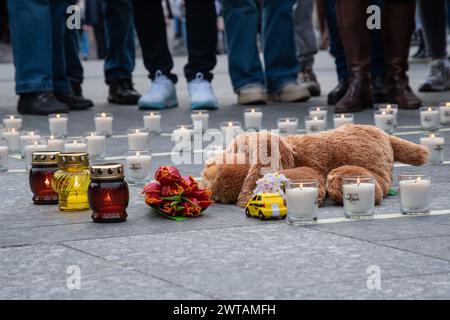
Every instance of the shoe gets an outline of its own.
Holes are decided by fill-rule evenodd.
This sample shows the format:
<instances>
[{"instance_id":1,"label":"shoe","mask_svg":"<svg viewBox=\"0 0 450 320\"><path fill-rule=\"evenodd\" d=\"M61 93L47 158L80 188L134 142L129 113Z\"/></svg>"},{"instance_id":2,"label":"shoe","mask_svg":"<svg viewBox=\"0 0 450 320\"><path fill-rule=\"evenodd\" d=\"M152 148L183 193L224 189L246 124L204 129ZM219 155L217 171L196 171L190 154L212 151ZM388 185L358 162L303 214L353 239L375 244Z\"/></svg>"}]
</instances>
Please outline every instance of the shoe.
<instances>
[{"instance_id":1,"label":"shoe","mask_svg":"<svg viewBox=\"0 0 450 320\"><path fill-rule=\"evenodd\" d=\"M446 59L444 60L436 60L432 62L430 68L430 72L425 82L419 88L419 92L428 92L445 91L450 89L450 65Z\"/></svg>"},{"instance_id":2,"label":"shoe","mask_svg":"<svg viewBox=\"0 0 450 320\"><path fill-rule=\"evenodd\" d=\"M150 109L160 109L177 107L178 104L175 86L173 82L166 76L160 71L157 71L151 85L149 90L139 99L138 103L139 109L143 110Z\"/></svg>"},{"instance_id":3,"label":"shoe","mask_svg":"<svg viewBox=\"0 0 450 320\"><path fill-rule=\"evenodd\" d=\"M58 101L55 97L52 92L34 92L36 93L21 94L18 103L17 109L20 114L41 115L48 115L54 113L68 113L69 109L67 105Z\"/></svg>"},{"instance_id":4,"label":"shoe","mask_svg":"<svg viewBox=\"0 0 450 320\"><path fill-rule=\"evenodd\" d=\"M70 82L71 88L74 95L78 97L83 97L82 88L81 84L79 83L74 82Z\"/></svg>"},{"instance_id":5,"label":"shoe","mask_svg":"<svg viewBox=\"0 0 450 320\"><path fill-rule=\"evenodd\" d=\"M308 100L311 96L309 92L306 88L302 87L296 82L292 82L284 85L279 91L275 92L270 95L269 99L273 101L284 102L300 102Z\"/></svg>"},{"instance_id":6,"label":"shoe","mask_svg":"<svg viewBox=\"0 0 450 320\"><path fill-rule=\"evenodd\" d=\"M61 103L65 103L68 106L70 110L77 111L86 110L94 106L93 102L92 101L81 96L77 96L73 93L71 92L58 92L54 94L57 100L58 99Z\"/></svg>"},{"instance_id":7,"label":"shoe","mask_svg":"<svg viewBox=\"0 0 450 320\"><path fill-rule=\"evenodd\" d=\"M415 32L416 35L417 33L418 48L416 52L411 56L411 62L416 63L418 63L425 62L429 57L425 43L423 33L424 32L420 29Z\"/></svg>"},{"instance_id":8,"label":"shoe","mask_svg":"<svg viewBox=\"0 0 450 320\"><path fill-rule=\"evenodd\" d=\"M302 87L306 88L309 92L311 96L320 96L321 92L321 89L319 83L318 83L316 74L313 72L312 68L308 67L310 68L304 68L302 72L299 73L298 77L298 81L301 87Z\"/></svg>"},{"instance_id":9,"label":"shoe","mask_svg":"<svg viewBox=\"0 0 450 320\"><path fill-rule=\"evenodd\" d=\"M205 80L202 73L197 73L196 78L188 83L188 88L191 104L191 109L208 109L212 110L218 108L218 104L217 99L214 93L210 81Z\"/></svg>"},{"instance_id":10,"label":"shoe","mask_svg":"<svg viewBox=\"0 0 450 320\"><path fill-rule=\"evenodd\" d=\"M123 78L125 79L120 79L114 82L109 85L109 91L108 102L115 104L124 105L137 105L140 95L134 88L131 79L127 79Z\"/></svg>"},{"instance_id":11,"label":"shoe","mask_svg":"<svg viewBox=\"0 0 450 320\"><path fill-rule=\"evenodd\" d=\"M253 84L249 84L239 89L238 94L238 103L242 105L250 105L265 104L267 101L267 95L264 88L261 84L257 83Z\"/></svg>"},{"instance_id":12,"label":"shoe","mask_svg":"<svg viewBox=\"0 0 450 320\"><path fill-rule=\"evenodd\" d=\"M372 83L373 99L374 103L384 103L387 101L388 97L388 87L387 87L383 76L377 76L372 78Z\"/></svg>"},{"instance_id":13,"label":"shoe","mask_svg":"<svg viewBox=\"0 0 450 320\"><path fill-rule=\"evenodd\" d=\"M347 59L351 76L348 89L345 94L335 105L335 113L341 113L356 112L361 111L365 108L371 108L373 104L372 84L370 79L369 68L370 59L369 44L369 36L368 29L360 27L366 24L364 15L365 9L364 1L355 1L336 1L336 7L337 17L342 41Z\"/></svg>"},{"instance_id":14,"label":"shoe","mask_svg":"<svg viewBox=\"0 0 450 320\"><path fill-rule=\"evenodd\" d=\"M327 104L330 105L335 105L346 93L348 89L349 83L349 82L348 78L341 78L338 83L328 95L327 100Z\"/></svg>"},{"instance_id":15,"label":"shoe","mask_svg":"<svg viewBox=\"0 0 450 320\"><path fill-rule=\"evenodd\" d=\"M387 70L386 77L386 81L388 88L388 102L397 104L399 108L406 109L416 109L420 107L422 103L420 99L415 95L409 85L409 80L407 75L410 44L412 34L415 28L414 18L415 14L415 3L400 4L386 1L383 10L382 24L383 28L384 58Z\"/></svg>"}]
</instances>

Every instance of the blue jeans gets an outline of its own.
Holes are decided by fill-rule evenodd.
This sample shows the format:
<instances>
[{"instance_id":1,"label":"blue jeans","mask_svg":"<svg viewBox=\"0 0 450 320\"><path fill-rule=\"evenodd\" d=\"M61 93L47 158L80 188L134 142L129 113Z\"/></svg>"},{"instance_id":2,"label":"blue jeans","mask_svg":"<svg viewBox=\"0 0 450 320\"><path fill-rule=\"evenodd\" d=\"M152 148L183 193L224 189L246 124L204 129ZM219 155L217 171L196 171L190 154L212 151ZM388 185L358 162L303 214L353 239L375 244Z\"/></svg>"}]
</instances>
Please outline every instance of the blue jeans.
<instances>
[{"instance_id":1,"label":"blue jeans","mask_svg":"<svg viewBox=\"0 0 450 320\"><path fill-rule=\"evenodd\" d=\"M337 21L335 0L324 0L326 20L328 26L330 37L330 52L334 57L337 71L338 79L348 78L350 74L348 70L345 53L340 37ZM383 41L382 36L382 30L375 30L370 31L371 61L371 73L372 77L384 76L385 69L382 44ZM372 0L370 3L382 7L383 0Z\"/></svg>"},{"instance_id":2,"label":"blue jeans","mask_svg":"<svg viewBox=\"0 0 450 320\"><path fill-rule=\"evenodd\" d=\"M256 39L257 39L259 16L259 10L254 0L223 0L223 10L228 50L229 70L232 84L235 92L246 85L255 84L266 85L269 92L274 92L280 89L285 83L295 82L299 71L294 38L294 27L292 10L295 0L265 0L262 9L262 35L261 40L264 45L263 53L265 65L265 73L263 70L259 55Z\"/></svg>"},{"instance_id":3,"label":"blue jeans","mask_svg":"<svg viewBox=\"0 0 450 320\"><path fill-rule=\"evenodd\" d=\"M67 30L65 37L65 46L66 68L66 75L69 81L80 84L84 81L83 80L84 74L82 65L79 57L80 49L80 34L78 30Z\"/></svg>"},{"instance_id":4,"label":"blue jeans","mask_svg":"<svg viewBox=\"0 0 450 320\"><path fill-rule=\"evenodd\" d=\"M66 72L64 52L64 34L66 27L66 9L71 1L65 0L53 1L51 0L8 0L13 52L15 68L16 90L17 94L45 91L65 92L70 90L69 84L66 77Z\"/></svg>"}]
</instances>

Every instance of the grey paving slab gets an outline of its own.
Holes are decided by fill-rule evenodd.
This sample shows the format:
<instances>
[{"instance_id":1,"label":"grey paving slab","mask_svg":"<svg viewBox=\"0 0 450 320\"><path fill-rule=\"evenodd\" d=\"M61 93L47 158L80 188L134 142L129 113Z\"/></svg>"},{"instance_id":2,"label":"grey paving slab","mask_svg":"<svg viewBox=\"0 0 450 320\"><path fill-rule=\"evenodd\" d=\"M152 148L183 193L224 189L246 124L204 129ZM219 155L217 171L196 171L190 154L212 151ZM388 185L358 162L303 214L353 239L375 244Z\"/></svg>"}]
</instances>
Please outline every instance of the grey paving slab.
<instances>
[{"instance_id":1,"label":"grey paving slab","mask_svg":"<svg viewBox=\"0 0 450 320\"><path fill-rule=\"evenodd\" d=\"M372 244L355 239L349 239L307 228L298 228L285 225L273 225L269 226L197 231L118 238L113 241L107 239L67 242L66 245L95 255L124 266L131 266L146 273L157 274L161 277L216 297L232 299L247 298L265 299L278 298L290 298L297 289L318 284L328 284L329 288L333 288L335 282L356 281L367 281L366 268L375 264L383 270L385 278L447 272L450 268L450 263L444 261Z\"/></svg>"},{"instance_id":2,"label":"grey paving slab","mask_svg":"<svg viewBox=\"0 0 450 320\"><path fill-rule=\"evenodd\" d=\"M172 283L158 279L138 271L111 263L101 258L96 257L59 245L47 245L43 246L35 246L6 248L0 249L0 259L1 263L0 274L0 299L185 299L189 298L196 299L203 299L207 297ZM80 289L69 289L66 282L73 285L74 267L80 268Z\"/></svg>"}]
</instances>

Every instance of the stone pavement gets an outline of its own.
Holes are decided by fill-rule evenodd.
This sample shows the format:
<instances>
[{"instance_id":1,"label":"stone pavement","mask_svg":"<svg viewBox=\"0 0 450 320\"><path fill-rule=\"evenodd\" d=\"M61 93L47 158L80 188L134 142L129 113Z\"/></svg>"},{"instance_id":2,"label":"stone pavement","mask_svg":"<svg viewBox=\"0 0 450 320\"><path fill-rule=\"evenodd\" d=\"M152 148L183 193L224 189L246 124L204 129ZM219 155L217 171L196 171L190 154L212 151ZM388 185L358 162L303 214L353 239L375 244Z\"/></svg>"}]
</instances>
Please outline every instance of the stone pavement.
<instances>
[{"instance_id":1,"label":"stone pavement","mask_svg":"<svg viewBox=\"0 0 450 320\"><path fill-rule=\"evenodd\" d=\"M450 166L446 164L416 168L401 166L395 168L395 173L410 171L429 171L433 175L432 208L436 214L422 217L399 217L398 197L389 197L375 210L383 218L368 221L334 222L330 219L311 227L289 227L281 221L268 221L246 218L242 209L231 205L213 205L203 217L181 222L170 221L151 214L140 194L141 187L131 186L131 199L126 224L92 224L89 212L61 213L53 206L33 206L22 161L10 159L11 172L0 173L0 299L288 299L374 299L450 298ZM135 107L114 106L105 102L107 88L103 83L101 62L86 62L85 96L95 99L96 107L91 111L70 113L70 135L80 135L93 129L92 113L113 112L115 117L114 130L116 135L123 135L128 127L142 126L142 113ZM264 107L264 127L275 128L277 118L283 116L305 117L309 105L324 105L326 94L335 84L336 78L332 62L327 53L321 52L317 57L316 70L325 95L301 104L275 104ZM214 86L222 108L211 115L210 127L217 127L220 121L231 119L242 120L243 107L238 107L228 79L226 58L222 55L215 70ZM16 97L14 93L13 66L4 63L0 68L0 116L15 112ZM163 132L171 132L177 124L190 122L186 84L182 79L177 86L181 108L163 111ZM404 138L417 142L420 135L418 111L400 110L398 131ZM81 290L69 290L66 285L68 277L67 268L74 265L81 269ZM126 138L108 139L107 156L122 156L126 150ZM163 153L171 150L172 144L166 135L151 139L153 153ZM26 116L24 127L48 132L47 118ZM342 209L328 202L319 212L320 219L342 218ZM370 290L367 286L370 266L380 267L381 289ZM143 92L149 87L145 71L139 59L134 80L139 91ZM427 66L419 64L411 66L412 85L416 89L427 73ZM427 105L450 99L450 94L421 94ZM199 176L202 165L180 165L181 173ZM160 155L153 158L152 172L160 165L172 163L169 156ZM372 112L368 110L356 115L356 123L372 123ZM181 75L185 58L175 58L176 70ZM443 131L447 139L446 159L450 160L450 131Z\"/></svg>"}]
</instances>

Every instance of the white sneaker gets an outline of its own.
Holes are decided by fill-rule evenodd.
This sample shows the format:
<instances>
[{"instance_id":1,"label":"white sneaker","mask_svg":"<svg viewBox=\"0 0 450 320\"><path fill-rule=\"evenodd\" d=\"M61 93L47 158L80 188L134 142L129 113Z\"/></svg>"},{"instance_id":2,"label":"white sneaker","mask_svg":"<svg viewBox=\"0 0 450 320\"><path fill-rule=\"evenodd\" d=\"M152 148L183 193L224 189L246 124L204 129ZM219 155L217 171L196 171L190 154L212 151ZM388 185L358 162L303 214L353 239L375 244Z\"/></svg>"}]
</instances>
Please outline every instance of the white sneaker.
<instances>
[{"instance_id":1,"label":"white sneaker","mask_svg":"<svg viewBox=\"0 0 450 320\"><path fill-rule=\"evenodd\" d=\"M178 103L176 93L175 85L169 78L162 74L162 72L158 70L155 75L150 88L138 101L139 109L160 109L177 107Z\"/></svg>"},{"instance_id":2,"label":"white sneaker","mask_svg":"<svg viewBox=\"0 0 450 320\"><path fill-rule=\"evenodd\" d=\"M191 109L218 109L218 104L217 99L214 93L210 81L205 80L202 73L197 73L196 78L188 83L188 89L191 102Z\"/></svg>"}]
</instances>

